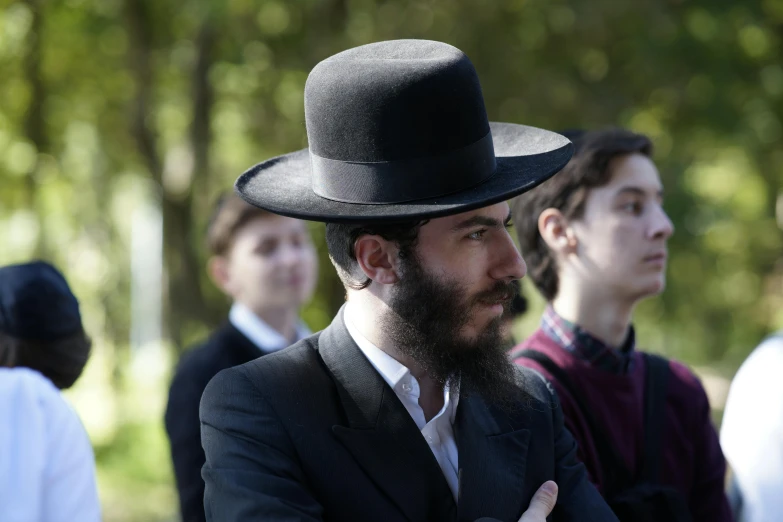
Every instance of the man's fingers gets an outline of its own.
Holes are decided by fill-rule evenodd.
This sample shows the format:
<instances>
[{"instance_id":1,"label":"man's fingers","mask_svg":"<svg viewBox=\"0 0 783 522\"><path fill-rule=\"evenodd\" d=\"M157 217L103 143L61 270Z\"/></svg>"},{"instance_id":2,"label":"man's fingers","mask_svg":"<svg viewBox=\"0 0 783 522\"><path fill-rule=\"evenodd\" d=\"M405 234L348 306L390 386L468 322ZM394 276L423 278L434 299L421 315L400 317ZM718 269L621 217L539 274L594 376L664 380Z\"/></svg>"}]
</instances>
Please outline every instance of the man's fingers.
<instances>
[{"instance_id":1,"label":"man's fingers","mask_svg":"<svg viewBox=\"0 0 783 522\"><path fill-rule=\"evenodd\" d=\"M546 517L551 513L555 506L558 494L558 487L554 481L547 481L542 485L534 495L527 510L523 514L518 522L545 522Z\"/></svg>"}]
</instances>

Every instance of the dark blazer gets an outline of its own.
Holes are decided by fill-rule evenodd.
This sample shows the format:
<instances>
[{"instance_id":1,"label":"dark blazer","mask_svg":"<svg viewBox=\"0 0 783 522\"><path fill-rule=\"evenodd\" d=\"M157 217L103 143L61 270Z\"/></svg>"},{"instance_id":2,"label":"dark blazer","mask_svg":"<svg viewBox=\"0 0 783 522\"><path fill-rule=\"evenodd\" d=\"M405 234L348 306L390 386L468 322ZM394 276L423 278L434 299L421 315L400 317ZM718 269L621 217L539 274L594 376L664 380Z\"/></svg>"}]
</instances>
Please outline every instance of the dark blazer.
<instances>
[{"instance_id":1,"label":"dark blazer","mask_svg":"<svg viewBox=\"0 0 783 522\"><path fill-rule=\"evenodd\" d=\"M189 351L182 357L171 384L165 418L165 424L171 445L171 452L180 502L182 518L184 522L202 522L206 520L204 512L204 482L201 476L201 469L205 461L204 451L201 444L199 418L199 403L202 394L209 381L221 370L245 363L263 355L262 351L230 323L226 322L203 344Z\"/></svg>"},{"instance_id":2,"label":"dark blazer","mask_svg":"<svg viewBox=\"0 0 783 522\"><path fill-rule=\"evenodd\" d=\"M220 522L260 520L321 521L472 521L484 517L516 522L528 505L535 491L549 478L559 484L559 501L554 521L616 521L615 517L586 477L585 467L576 459L576 444L564 426L558 401L537 372L521 369L520 410L509 415L473 396L460 398L454 425L459 465L459 499L456 503L439 466L417 426L391 388L374 369L347 332L341 311L327 329L276 353L218 374L208 385L201 402L202 441L207 458L204 468L206 520Z\"/></svg>"}]
</instances>

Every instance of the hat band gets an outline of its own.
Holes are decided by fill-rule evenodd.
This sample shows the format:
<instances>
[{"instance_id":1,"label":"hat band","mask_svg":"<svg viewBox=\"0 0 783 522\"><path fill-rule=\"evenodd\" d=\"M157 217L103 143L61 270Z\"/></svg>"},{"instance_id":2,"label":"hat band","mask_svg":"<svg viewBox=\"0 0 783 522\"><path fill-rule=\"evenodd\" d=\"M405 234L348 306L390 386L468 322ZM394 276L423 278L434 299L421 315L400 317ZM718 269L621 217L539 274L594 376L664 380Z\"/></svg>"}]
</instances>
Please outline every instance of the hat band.
<instances>
[{"instance_id":1,"label":"hat band","mask_svg":"<svg viewBox=\"0 0 783 522\"><path fill-rule=\"evenodd\" d=\"M493 175L496 169L496 162L491 132L479 140L463 148L430 157L384 162L353 162L324 158L310 152L310 158L313 175L313 192L324 198L344 203L367 204L394 204L434 198L462 191L484 182Z\"/></svg>"}]
</instances>

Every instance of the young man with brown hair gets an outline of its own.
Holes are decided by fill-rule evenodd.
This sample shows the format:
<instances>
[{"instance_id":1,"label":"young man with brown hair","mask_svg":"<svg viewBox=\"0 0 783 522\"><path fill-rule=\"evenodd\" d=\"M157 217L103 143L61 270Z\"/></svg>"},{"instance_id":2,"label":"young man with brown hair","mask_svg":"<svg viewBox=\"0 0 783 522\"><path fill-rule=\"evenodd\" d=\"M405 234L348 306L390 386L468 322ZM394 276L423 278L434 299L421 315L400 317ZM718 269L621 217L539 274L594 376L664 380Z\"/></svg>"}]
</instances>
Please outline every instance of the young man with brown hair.
<instances>
[{"instance_id":1,"label":"young man with brown hair","mask_svg":"<svg viewBox=\"0 0 783 522\"><path fill-rule=\"evenodd\" d=\"M540 371L554 383L563 408L567 426L579 443L579 454L595 483L622 521L648 520L724 522L731 519L724 492L725 463L710 416L708 399L698 379L682 364L636 351L632 314L637 303L664 290L667 244L674 228L663 207L663 185L651 157L652 145L648 138L619 128L598 131L569 133L576 151L562 172L538 188L518 197L513 204L514 223L533 281L549 304L537 332L511 352L517 363Z\"/></svg>"},{"instance_id":2,"label":"young man with brown hair","mask_svg":"<svg viewBox=\"0 0 783 522\"><path fill-rule=\"evenodd\" d=\"M165 418L179 494L182 516L186 522L205 520L203 501L204 487L201 470L205 460L200 438L199 403L204 389L211 378L220 371L246 362L281 349L309 335L309 331L299 318L299 308L310 299L316 280L317 263L315 251L305 222L273 214L248 204L233 193L220 198L208 228L207 239L212 256L208 263L209 274L215 283L233 302L228 319L208 340L184 355L172 381Z\"/></svg>"}]
</instances>

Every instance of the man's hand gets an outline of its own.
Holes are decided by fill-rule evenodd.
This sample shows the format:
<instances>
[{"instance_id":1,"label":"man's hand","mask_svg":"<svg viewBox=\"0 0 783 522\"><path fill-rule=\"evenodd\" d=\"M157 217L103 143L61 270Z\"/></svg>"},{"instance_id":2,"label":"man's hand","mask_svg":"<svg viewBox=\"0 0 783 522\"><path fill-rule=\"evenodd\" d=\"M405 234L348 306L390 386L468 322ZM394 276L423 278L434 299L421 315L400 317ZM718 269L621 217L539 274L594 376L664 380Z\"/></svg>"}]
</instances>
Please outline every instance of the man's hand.
<instances>
[{"instance_id":1,"label":"man's hand","mask_svg":"<svg viewBox=\"0 0 783 522\"><path fill-rule=\"evenodd\" d=\"M527 510L523 514L518 522L545 522L546 517L551 513L555 506L557 500L558 492L557 484L553 481L547 481L540 487L534 495Z\"/></svg>"}]
</instances>

